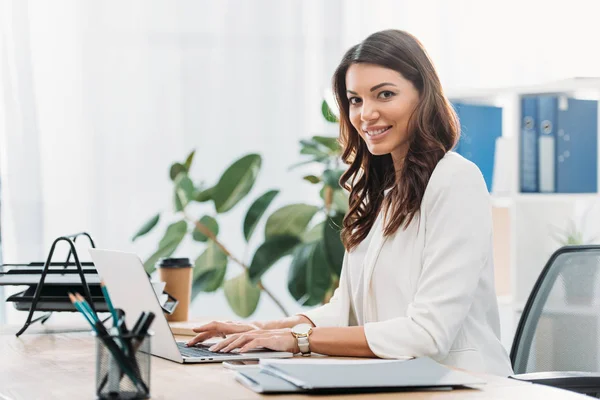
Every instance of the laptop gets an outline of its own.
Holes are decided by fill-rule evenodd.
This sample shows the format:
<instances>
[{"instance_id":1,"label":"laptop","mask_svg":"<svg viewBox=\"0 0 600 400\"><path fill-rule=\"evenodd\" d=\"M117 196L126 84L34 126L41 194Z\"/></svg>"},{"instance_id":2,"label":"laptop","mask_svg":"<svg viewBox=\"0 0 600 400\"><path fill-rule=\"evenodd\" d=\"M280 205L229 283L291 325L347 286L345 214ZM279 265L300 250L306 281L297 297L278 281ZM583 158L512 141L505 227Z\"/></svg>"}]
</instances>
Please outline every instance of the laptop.
<instances>
[{"instance_id":1,"label":"laptop","mask_svg":"<svg viewBox=\"0 0 600 400\"><path fill-rule=\"evenodd\" d=\"M151 353L156 356L179 363L197 363L216 362L265 358L282 358L293 357L293 353L273 351L266 349L256 349L243 354L237 353L221 353L208 350L209 345L202 344L192 347L186 347L184 342L177 342L172 333L151 283L144 269L143 263L136 254L109 250L89 249L90 254L98 273L107 287L114 307L119 308L125 311L126 321L127 326L132 327L135 323L138 316L144 311L151 311L156 315L151 328L154 333L151 346Z\"/></svg>"}]
</instances>

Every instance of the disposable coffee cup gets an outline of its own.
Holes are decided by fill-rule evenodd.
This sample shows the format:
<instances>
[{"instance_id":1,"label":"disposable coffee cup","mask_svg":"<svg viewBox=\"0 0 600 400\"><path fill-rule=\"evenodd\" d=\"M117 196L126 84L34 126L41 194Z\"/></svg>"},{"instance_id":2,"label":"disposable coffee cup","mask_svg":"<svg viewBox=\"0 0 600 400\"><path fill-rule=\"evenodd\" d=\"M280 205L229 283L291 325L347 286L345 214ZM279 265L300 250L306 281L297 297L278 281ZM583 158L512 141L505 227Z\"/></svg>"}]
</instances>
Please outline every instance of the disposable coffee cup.
<instances>
[{"instance_id":1,"label":"disposable coffee cup","mask_svg":"<svg viewBox=\"0 0 600 400\"><path fill-rule=\"evenodd\" d=\"M192 267L189 258L162 258L158 264L160 280L166 283L165 287L165 291L178 300L178 304L173 313L166 316L167 320L172 322L179 321L187 321L191 299L192 273Z\"/></svg>"}]
</instances>

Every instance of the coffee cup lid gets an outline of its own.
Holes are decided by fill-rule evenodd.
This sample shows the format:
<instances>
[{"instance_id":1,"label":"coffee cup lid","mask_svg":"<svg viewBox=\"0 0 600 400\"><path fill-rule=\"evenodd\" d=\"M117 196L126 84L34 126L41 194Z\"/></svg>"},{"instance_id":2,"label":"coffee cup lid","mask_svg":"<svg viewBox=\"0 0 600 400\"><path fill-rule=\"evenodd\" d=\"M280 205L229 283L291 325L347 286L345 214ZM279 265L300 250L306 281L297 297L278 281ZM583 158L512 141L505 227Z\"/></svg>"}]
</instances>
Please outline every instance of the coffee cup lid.
<instances>
[{"instance_id":1,"label":"coffee cup lid","mask_svg":"<svg viewBox=\"0 0 600 400\"><path fill-rule=\"evenodd\" d=\"M158 267L161 268L182 268L191 267L191 264L189 258L161 258L158 263Z\"/></svg>"}]
</instances>

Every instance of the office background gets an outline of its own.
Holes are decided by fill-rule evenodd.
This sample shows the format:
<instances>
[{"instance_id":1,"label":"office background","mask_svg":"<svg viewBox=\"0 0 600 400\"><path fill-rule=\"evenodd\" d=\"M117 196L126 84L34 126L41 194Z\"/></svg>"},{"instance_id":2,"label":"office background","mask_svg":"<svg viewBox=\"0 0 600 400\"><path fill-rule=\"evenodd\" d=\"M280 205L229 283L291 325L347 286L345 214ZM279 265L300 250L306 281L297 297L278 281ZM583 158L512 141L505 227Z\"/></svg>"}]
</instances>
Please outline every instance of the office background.
<instances>
[{"instance_id":1,"label":"office background","mask_svg":"<svg viewBox=\"0 0 600 400\"><path fill-rule=\"evenodd\" d=\"M549 3L542 1L316 1L61 1L0 1L0 157L2 246L3 260L12 262L42 260L55 236L84 230L92 233L100 247L134 251L145 259L153 252L161 234L161 229L134 243L129 240L144 221L172 203L172 188L168 174L169 165L197 149L192 173L212 184L232 161L251 151L263 155L263 167L253 193L258 194L275 187L282 190L272 208L293 202L318 202L318 191L301 181L307 170L287 171L287 167L300 159L298 141L316 134L336 135L336 126L324 122L319 108L334 69L344 51L373 32L387 28L405 29L418 37L428 49L447 91L527 85L580 76L600 76L600 56L595 38L600 37L600 6L593 0ZM244 252L241 224L250 199L221 219L221 238L236 253ZM287 291L285 283L289 261L284 259L262 279L292 313L301 309ZM221 291L196 297L191 315L215 315L234 318ZM252 319L278 318L281 314L265 295ZM0 321L19 322L25 317L0 302ZM185 241L176 254L194 259L202 252L196 243ZM233 276L240 271L233 265L227 272ZM162 231L169 221L162 220Z\"/></svg>"}]
</instances>

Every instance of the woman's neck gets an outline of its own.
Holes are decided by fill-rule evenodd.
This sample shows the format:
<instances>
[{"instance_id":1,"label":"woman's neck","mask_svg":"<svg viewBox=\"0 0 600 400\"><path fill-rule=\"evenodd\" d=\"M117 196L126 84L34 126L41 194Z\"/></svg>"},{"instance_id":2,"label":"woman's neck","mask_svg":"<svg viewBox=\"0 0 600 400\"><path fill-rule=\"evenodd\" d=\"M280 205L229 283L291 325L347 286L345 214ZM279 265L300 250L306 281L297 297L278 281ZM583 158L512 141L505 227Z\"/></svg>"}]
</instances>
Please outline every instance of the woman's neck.
<instances>
[{"instance_id":1,"label":"woman's neck","mask_svg":"<svg viewBox=\"0 0 600 400\"><path fill-rule=\"evenodd\" d=\"M406 157L408 150L408 148L403 146L404 147L402 147L391 152L392 161L393 163L395 172L397 177L401 176L401 173L403 169Z\"/></svg>"}]
</instances>

